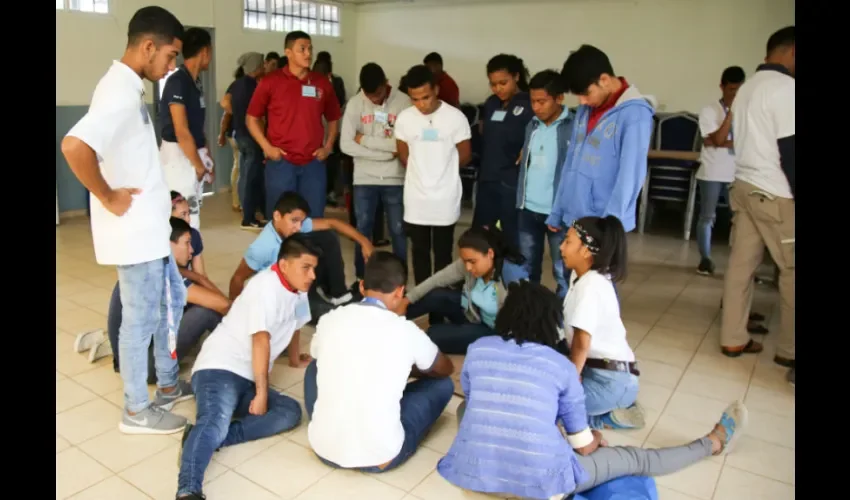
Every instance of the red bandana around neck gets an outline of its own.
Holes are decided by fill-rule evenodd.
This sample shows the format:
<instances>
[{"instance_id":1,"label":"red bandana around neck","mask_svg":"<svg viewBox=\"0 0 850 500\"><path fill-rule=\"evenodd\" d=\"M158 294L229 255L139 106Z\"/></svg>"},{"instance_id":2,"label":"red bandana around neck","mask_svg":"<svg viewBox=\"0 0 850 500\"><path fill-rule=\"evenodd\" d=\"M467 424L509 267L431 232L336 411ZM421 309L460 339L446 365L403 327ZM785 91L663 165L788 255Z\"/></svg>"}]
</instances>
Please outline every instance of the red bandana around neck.
<instances>
[{"instance_id":1,"label":"red bandana around neck","mask_svg":"<svg viewBox=\"0 0 850 500\"><path fill-rule=\"evenodd\" d=\"M277 275L281 283L285 289L293 293L298 293L296 289L289 283L284 275L280 269L278 263L276 263L271 266L271 268Z\"/></svg>"}]
</instances>

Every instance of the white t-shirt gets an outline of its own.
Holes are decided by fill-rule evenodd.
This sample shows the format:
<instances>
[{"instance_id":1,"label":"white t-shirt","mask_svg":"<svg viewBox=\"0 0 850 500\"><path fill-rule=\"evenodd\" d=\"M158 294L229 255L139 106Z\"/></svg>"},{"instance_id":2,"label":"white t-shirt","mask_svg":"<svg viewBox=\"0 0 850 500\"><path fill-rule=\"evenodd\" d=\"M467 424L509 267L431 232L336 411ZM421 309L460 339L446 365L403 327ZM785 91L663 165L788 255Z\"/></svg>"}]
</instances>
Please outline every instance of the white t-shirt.
<instances>
[{"instance_id":1,"label":"white t-shirt","mask_svg":"<svg viewBox=\"0 0 850 500\"><path fill-rule=\"evenodd\" d=\"M169 220L171 207L169 190L165 183L153 126L144 98L143 80L131 69L120 61L115 61L96 86L88 112L67 134L84 142L97 153L101 173L110 188L138 188L142 191L134 197L129 209L121 218L109 212L95 196L90 195L91 224L96 261L102 265L131 265L152 261L170 254L169 237L171 231Z\"/></svg>"},{"instance_id":2,"label":"white t-shirt","mask_svg":"<svg viewBox=\"0 0 850 500\"><path fill-rule=\"evenodd\" d=\"M203 344L193 367L193 375L196 371L211 369L226 370L251 381L255 380L252 363L253 334L263 331L270 332L270 344L269 373L274 362L289 344L295 331L299 329L310 320L310 311L307 293L292 293L284 287L275 268L267 268L249 280L245 288L232 305L228 313Z\"/></svg>"},{"instance_id":3,"label":"white t-shirt","mask_svg":"<svg viewBox=\"0 0 850 500\"><path fill-rule=\"evenodd\" d=\"M795 136L795 78L781 72L767 69L758 71L739 89L732 108L737 170L736 178L760 188L776 196L784 198L793 198L787 179L781 166L777 139Z\"/></svg>"},{"instance_id":4,"label":"white t-shirt","mask_svg":"<svg viewBox=\"0 0 850 500\"><path fill-rule=\"evenodd\" d=\"M440 107L431 115L424 115L415 107L409 107L398 115L394 129L395 137L407 143L409 150L404 186L404 221L417 225L446 226L456 223L460 216L460 207L462 195L462 187L460 175L459 156L456 145L472 137L467 118L459 109L442 102Z\"/></svg>"},{"instance_id":5,"label":"white t-shirt","mask_svg":"<svg viewBox=\"0 0 850 500\"><path fill-rule=\"evenodd\" d=\"M338 308L321 317L312 340L311 354L317 361L317 399L308 429L308 438L311 446L318 455L345 468L377 466L392 460L401 450L405 436L400 417L400 403L413 364L423 371L430 369L436 360L439 350L426 334L412 322L381 307L359 303Z\"/></svg>"},{"instance_id":6,"label":"white t-shirt","mask_svg":"<svg viewBox=\"0 0 850 500\"><path fill-rule=\"evenodd\" d=\"M708 146L704 146L701 151L700 166L696 174L697 179L708 181L731 183L735 177L735 161L734 150L728 148ZM701 135L704 139L719 129L726 118L726 111L720 101L715 101L714 103L703 108L699 115L699 126ZM730 139L733 137L730 129Z\"/></svg>"},{"instance_id":7,"label":"white t-shirt","mask_svg":"<svg viewBox=\"0 0 850 500\"><path fill-rule=\"evenodd\" d=\"M573 271L570 285L564 301L564 320L566 328L565 335L568 344L572 345L575 327L591 335L591 343L587 358L595 359L608 359L614 361L634 362L636 358L626 339L626 330L620 316L620 308L615 289L609 278L591 269L580 278L576 279L577 274Z\"/></svg>"}]
</instances>

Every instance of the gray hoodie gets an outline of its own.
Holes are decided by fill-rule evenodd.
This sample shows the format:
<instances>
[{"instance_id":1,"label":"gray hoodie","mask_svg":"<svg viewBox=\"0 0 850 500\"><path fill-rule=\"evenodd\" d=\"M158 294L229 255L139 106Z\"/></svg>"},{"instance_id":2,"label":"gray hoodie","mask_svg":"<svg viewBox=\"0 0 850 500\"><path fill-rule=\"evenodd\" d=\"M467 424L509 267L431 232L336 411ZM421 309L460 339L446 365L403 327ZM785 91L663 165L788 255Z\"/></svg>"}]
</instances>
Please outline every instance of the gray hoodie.
<instances>
[{"instance_id":1,"label":"gray hoodie","mask_svg":"<svg viewBox=\"0 0 850 500\"><path fill-rule=\"evenodd\" d=\"M350 99L345 108L341 129L340 144L342 152L354 158L354 170L353 179L354 185L400 185L404 183L405 169L395 155L396 151L396 142L393 131L396 118L400 112L411 105L408 96L395 89L391 89L383 105L376 105L369 100L362 90ZM354 141L357 133L363 134L360 144Z\"/></svg>"}]
</instances>

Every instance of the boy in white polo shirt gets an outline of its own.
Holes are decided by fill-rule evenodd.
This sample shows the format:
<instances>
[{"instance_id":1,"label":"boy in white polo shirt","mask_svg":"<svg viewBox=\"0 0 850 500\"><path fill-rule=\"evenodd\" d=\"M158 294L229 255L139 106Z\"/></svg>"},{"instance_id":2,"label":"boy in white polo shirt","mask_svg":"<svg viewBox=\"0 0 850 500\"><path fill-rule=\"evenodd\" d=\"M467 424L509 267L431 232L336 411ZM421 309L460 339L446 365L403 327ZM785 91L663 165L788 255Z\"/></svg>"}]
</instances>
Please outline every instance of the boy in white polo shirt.
<instances>
[{"instance_id":1,"label":"boy in white polo shirt","mask_svg":"<svg viewBox=\"0 0 850 500\"><path fill-rule=\"evenodd\" d=\"M95 256L100 265L117 266L120 291L123 302L123 316L120 327L120 371L124 386L124 411L119 430L132 434L170 434L181 431L187 419L169 412L176 402L192 397L190 386L177 378L176 333L186 301L186 291L171 253L169 238L171 230L169 219L171 209L170 194L164 179L151 118L146 105L143 78L156 83L175 67L175 60L182 47L183 26L171 13L160 7L152 6L139 9L129 22L127 47L120 61L115 61L95 89L88 112L68 133L61 143L62 152L75 176L91 194L91 221ZM148 349L152 338L154 346L158 389L152 406L147 391Z\"/></svg>"},{"instance_id":2,"label":"boy in white polo shirt","mask_svg":"<svg viewBox=\"0 0 850 500\"><path fill-rule=\"evenodd\" d=\"M722 98L703 108L699 115L699 129L704 142L700 160L701 164L696 176L699 185L700 203L700 211L697 229L697 239L701 259L696 272L703 275L713 275L715 267L710 255L712 229L716 218L716 210L719 198L723 196L728 201L728 184L734 180L735 172L735 157L732 130L732 118L731 107L738 90L745 80L745 72L741 67L733 66L725 69L722 74L720 85Z\"/></svg>"},{"instance_id":3,"label":"boy in white polo shirt","mask_svg":"<svg viewBox=\"0 0 850 500\"><path fill-rule=\"evenodd\" d=\"M376 252L366 264L361 289L365 297L362 303L346 305L330 312L320 318L311 346L311 353L315 359L307 368L304 383L305 405L311 420L307 431L310 445L323 462L334 467L356 469L366 472L384 472L403 464L413 453L451 399L454 389L452 379L453 365L421 329L395 312L404 298L408 270L400 258L388 252ZM409 376L420 377L416 381L408 383Z\"/></svg>"},{"instance_id":4,"label":"boy in white polo shirt","mask_svg":"<svg viewBox=\"0 0 850 500\"><path fill-rule=\"evenodd\" d=\"M315 278L315 269L321 252L304 234L294 234L282 242L276 264L260 272L249 282L220 324L204 343L193 368L192 382L197 402L197 417L195 426L187 425L184 432L177 499L202 499L203 475L216 449L264 438L295 428L301 420L301 408L296 401L269 388L269 375L276 359L290 343L295 333L311 319L307 293ZM297 366L299 362L298 349L289 349L290 364Z\"/></svg>"},{"instance_id":5,"label":"boy in white polo shirt","mask_svg":"<svg viewBox=\"0 0 850 500\"><path fill-rule=\"evenodd\" d=\"M398 157L406 168L403 196L404 200L404 219L412 248L412 261L415 283L419 284L432 275L434 269L442 269L452 264L452 249L454 242L454 226L459 218L462 193L460 169L471 161L471 133L467 117L459 110L438 99L439 87L432 72L425 66L413 66L405 77L407 92L414 105L398 114L394 131L397 143ZM434 256L434 268L431 259L432 248Z\"/></svg>"}]
</instances>

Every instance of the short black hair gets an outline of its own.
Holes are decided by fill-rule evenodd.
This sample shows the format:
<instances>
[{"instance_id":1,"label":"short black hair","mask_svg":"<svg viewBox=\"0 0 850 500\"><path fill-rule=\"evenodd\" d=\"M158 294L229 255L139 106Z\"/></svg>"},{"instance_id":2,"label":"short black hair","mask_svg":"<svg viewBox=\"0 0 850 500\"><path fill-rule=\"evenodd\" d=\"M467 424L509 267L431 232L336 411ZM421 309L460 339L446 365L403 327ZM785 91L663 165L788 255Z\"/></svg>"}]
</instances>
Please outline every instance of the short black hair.
<instances>
[{"instance_id":1,"label":"short black hair","mask_svg":"<svg viewBox=\"0 0 850 500\"><path fill-rule=\"evenodd\" d=\"M795 26L791 25L781 29L772 34L768 40L766 50L768 55L769 55L779 48L790 47L795 45Z\"/></svg>"},{"instance_id":2,"label":"short black hair","mask_svg":"<svg viewBox=\"0 0 850 500\"><path fill-rule=\"evenodd\" d=\"M316 61L323 61L332 62L332 59L331 54L327 51L320 51L316 56Z\"/></svg>"},{"instance_id":3,"label":"short black hair","mask_svg":"<svg viewBox=\"0 0 850 500\"><path fill-rule=\"evenodd\" d=\"M365 264L364 273L363 286L365 290L370 290L383 293L390 293L402 286L406 285L408 278L408 270L403 260L394 254L386 251L375 251Z\"/></svg>"},{"instance_id":4,"label":"short black hair","mask_svg":"<svg viewBox=\"0 0 850 500\"><path fill-rule=\"evenodd\" d=\"M561 96L565 91L561 75L555 70L548 69L537 73L531 79L529 83L529 90L544 90L548 94L554 98Z\"/></svg>"},{"instance_id":5,"label":"short black hair","mask_svg":"<svg viewBox=\"0 0 850 500\"><path fill-rule=\"evenodd\" d=\"M174 217L170 217L169 221L171 226L170 241L175 244L184 234L191 232L191 226L184 220L180 218Z\"/></svg>"},{"instance_id":6,"label":"short black hair","mask_svg":"<svg viewBox=\"0 0 850 500\"><path fill-rule=\"evenodd\" d=\"M280 54L276 52L272 51L273 52L268 52L265 56L265 61L267 62L273 60L279 61L281 58Z\"/></svg>"},{"instance_id":7,"label":"short black hair","mask_svg":"<svg viewBox=\"0 0 850 500\"><path fill-rule=\"evenodd\" d=\"M169 44L173 43L175 39L182 39L184 34L184 27L174 15L164 8L157 6L149 6L137 10L131 19L128 26L128 46L136 45L146 36L151 37L157 46Z\"/></svg>"},{"instance_id":8,"label":"short black hair","mask_svg":"<svg viewBox=\"0 0 850 500\"><path fill-rule=\"evenodd\" d=\"M303 40L301 39L311 40L310 35L303 31L294 31L287 33L284 42L284 47L288 49L292 47L297 40Z\"/></svg>"},{"instance_id":9,"label":"short black hair","mask_svg":"<svg viewBox=\"0 0 850 500\"><path fill-rule=\"evenodd\" d=\"M331 63L326 60L316 60L311 71L319 73L325 76L329 75L332 71Z\"/></svg>"},{"instance_id":10,"label":"short black hair","mask_svg":"<svg viewBox=\"0 0 850 500\"><path fill-rule=\"evenodd\" d=\"M431 52L425 56L423 60L423 64L426 65L430 63L435 63L441 66L443 65L443 60L440 54L436 52Z\"/></svg>"},{"instance_id":11,"label":"short black hair","mask_svg":"<svg viewBox=\"0 0 850 500\"><path fill-rule=\"evenodd\" d=\"M369 62L362 67L359 76L359 82L363 91L368 94L374 94L380 87L386 83L387 79L384 70L377 63Z\"/></svg>"},{"instance_id":12,"label":"short black hair","mask_svg":"<svg viewBox=\"0 0 850 500\"><path fill-rule=\"evenodd\" d=\"M739 84L744 82L745 78L745 72L743 68L739 66L732 66L726 68L723 72L721 78L721 85L734 84Z\"/></svg>"},{"instance_id":13,"label":"short black hair","mask_svg":"<svg viewBox=\"0 0 850 500\"><path fill-rule=\"evenodd\" d=\"M308 202L299 193L291 191L286 191L279 197L275 206L274 210L282 215L285 215L299 209L309 216L310 212L310 208Z\"/></svg>"},{"instance_id":14,"label":"short black hair","mask_svg":"<svg viewBox=\"0 0 850 500\"><path fill-rule=\"evenodd\" d=\"M183 45L182 52L185 60L197 56L204 48L212 47L212 39L210 33L203 29L204 28L192 27L185 31L183 38Z\"/></svg>"},{"instance_id":15,"label":"short black hair","mask_svg":"<svg viewBox=\"0 0 850 500\"><path fill-rule=\"evenodd\" d=\"M551 290L540 284L524 280L509 284L507 298L497 314L494 326L495 331L505 340L512 339L519 345L529 341L555 349L560 339L560 330L563 324L563 311L562 300Z\"/></svg>"},{"instance_id":16,"label":"short black hair","mask_svg":"<svg viewBox=\"0 0 850 500\"><path fill-rule=\"evenodd\" d=\"M435 86L436 82L433 74L425 65L417 65L410 68L404 77L405 84L407 89L416 89L426 85Z\"/></svg>"},{"instance_id":17,"label":"short black hair","mask_svg":"<svg viewBox=\"0 0 850 500\"><path fill-rule=\"evenodd\" d=\"M398 90L404 94L408 94L408 87L407 82L406 75L402 75L399 81L398 86Z\"/></svg>"},{"instance_id":18,"label":"short black hair","mask_svg":"<svg viewBox=\"0 0 850 500\"><path fill-rule=\"evenodd\" d=\"M177 191L173 190L170 191L171 200L173 203L176 199L180 198L183 198L182 194ZM186 201L185 199L182 201Z\"/></svg>"},{"instance_id":19,"label":"short black hair","mask_svg":"<svg viewBox=\"0 0 850 500\"><path fill-rule=\"evenodd\" d=\"M590 45L583 45L578 49L570 54L564 64L561 73L565 87L573 94L578 95L585 94L590 86L599 82L602 75L616 76L608 56L598 48Z\"/></svg>"},{"instance_id":20,"label":"short black hair","mask_svg":"<svg viewBox=\"0 0 850 500\"><path fill-rule=\"evenodd\" d=\"M311 255L317 258L321 258L322 254L321 248L313 241L309 235L302 233L295 233L284 240L281 245L278 255L277 260L296 258L300 257L305 254Z\"/></svg>"}]
</instances>

